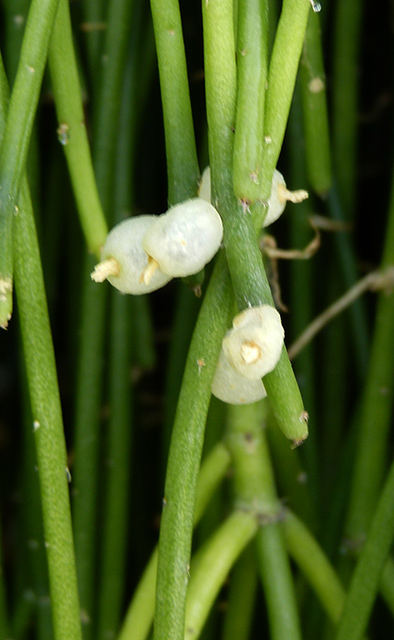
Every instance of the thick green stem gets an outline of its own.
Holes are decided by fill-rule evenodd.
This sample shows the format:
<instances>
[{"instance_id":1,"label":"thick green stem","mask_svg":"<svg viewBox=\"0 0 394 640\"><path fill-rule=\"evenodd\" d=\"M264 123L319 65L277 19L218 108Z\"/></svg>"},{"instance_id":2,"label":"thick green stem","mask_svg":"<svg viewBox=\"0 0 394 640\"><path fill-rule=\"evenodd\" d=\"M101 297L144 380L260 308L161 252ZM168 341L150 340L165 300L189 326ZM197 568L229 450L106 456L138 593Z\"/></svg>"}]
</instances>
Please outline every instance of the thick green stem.
<instances>
[{"instance_id":1,"label":"thick green stem","mask_svg":"<svg viewBox=\"0 0 394 640\"><path fill-rule=\"evenodd\" d=\"M196 195L199 173L190 100L181 19L178 0L151 0L151 6L159 68L161 95L163 111L166 146L168 182L168 201L172 205Z\"/></svg>"},{"instance_id":2,"label":"thick green stem","mask_svg":"<svg viewBox=\"0 0 394 640\"><path fill-rule=\"evenodd\" d=\"M74 50L69 11L69 3L65 0L60 0L58 12L55 22L49 50L49 64L59 126L57 130L59 141L63 145L70 173L74 194L76 198L81 222L89 251L100 257L100 248L104 244L107 233L107 225L101 207L94 175L81 98L81 92Z\"/></svg>"},{"instance_id":3,"label":"thick green stem","mask_svg":"<svg viewBox=\"0 0 394 640\"><path fill-rule=\"evenodd\" d=\"M237 67L238 94L234 141L234 156L233 167L234 189L235 195L240 199L246 202L253 202L260 199L260 191L263 145L264 125L264 107L268 67L268 3L257 0L239 0L238 7Z\"/></svg>"},{"instance_id":4,"label":"thick green stem","mask_svg":"<svg viewBox=\"0 0 394 640\"><path fill-rule=\"evenodd\" d=\"M23 41L17 73L10 101L0 154L0 327L6 327L12 313L13 250L12 240L13 230L13 220L18 211L18 196L25 164L45 66L52 27L55 19L58 0L33 0L31 4ZM0 89L2 99L6 91L2 85Z\"/></svg>"}]
</instances>

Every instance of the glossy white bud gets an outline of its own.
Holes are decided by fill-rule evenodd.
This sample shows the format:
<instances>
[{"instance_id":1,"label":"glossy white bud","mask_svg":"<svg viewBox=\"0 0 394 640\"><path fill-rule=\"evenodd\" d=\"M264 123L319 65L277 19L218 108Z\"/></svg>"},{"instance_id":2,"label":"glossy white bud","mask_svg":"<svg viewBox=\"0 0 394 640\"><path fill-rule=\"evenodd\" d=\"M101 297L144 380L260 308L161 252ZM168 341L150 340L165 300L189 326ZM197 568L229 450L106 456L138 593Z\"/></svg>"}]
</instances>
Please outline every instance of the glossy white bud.
<instances>
[{"instance_id":1,"label":"glossy white bud","mask_svg":"<svg viewBox=\"0 0 394 640\"><path fill-rule=\"evenodd\" d=\"M160 216L144 235L142 243L144 251L155 261L162 272L174 277L185 277L197 273L211 260L218 250L222 241L223 229L221 218L213 206L201 198L193 198L170 208L167 213Z\"/></svg>"},{"instance_id":2,"label":"glossy white bud","mask_svg":"<svg viewBox=\"0 0 394 640\"><path fill-rule=\"evenodd\" d=\"M141 280L141 275L148 267L148 257L142 246L142 241L145 234L159 218L147 215L128 218L114 227L108 235L101 253L102 260L95 268L91 278L97 282L102 282L105 278L116 288L123 293L138 295L148 293L162 287L170 281L172 277L156 269L147 284Z\"/></svg>"},{"instance_id":3,"label":"glossy white bud","mask_svg":"<svg viewBox=\"0 0 394 640\"><path fill-rule=\"evenodd\" d=\"M260 379L275 368L282 351L284 336L284 331L279 313L269 305L263 305L246 309L236 316L233 321L233 327L223 339L222 345L225 356L232 367L241 375L250 380Z\"/></svg>"},{"instance_id":4,"label":"glossy white bud","mask_svg":"<svg viewBox=\"0 0 394 640\"><path fill-rule=\"evenodd\" d=\"M224 402L231 404L249 404L262 399L267 395L261 379L255 380L249 380L237 372L229 363L222 348L218 363L211 386L212 394L216 397Z\"/></svg>"},{"instance_id":5,"label":"glossy white bud","mask_svg":"<svg viewBox=\"0 0 394 640\"><path fill-rule=\"evenodd\" d=\"M287 201L298 203L309 197L308 192L304 190L290 191L287 188L283 175L275 169L273 176L270 196L267 202L268 208L263 226L265 228L277 220L283 212L286 206Z\"/></svg>"}]
</instances>

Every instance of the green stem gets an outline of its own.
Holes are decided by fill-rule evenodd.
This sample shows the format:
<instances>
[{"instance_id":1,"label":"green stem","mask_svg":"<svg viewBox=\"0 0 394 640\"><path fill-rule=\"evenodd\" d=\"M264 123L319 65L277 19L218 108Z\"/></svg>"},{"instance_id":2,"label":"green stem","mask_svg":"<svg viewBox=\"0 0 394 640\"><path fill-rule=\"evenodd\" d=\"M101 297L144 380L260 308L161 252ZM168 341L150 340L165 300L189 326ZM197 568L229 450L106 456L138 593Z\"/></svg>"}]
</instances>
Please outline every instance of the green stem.
<instances>
[{"instance_id":1,"label":"green stem","mask_svg":"<svg viewBox=\"0 0 394 640\"><path fill-rule=\"evenodd\" d=\"M130 297L122 296L113 290L110 329L109 394L110 414L106 447L106 459L107 469L104 496L102 547L100 556L101 566L101 579L98 597L98 629L96 637L103 640L109 637L115 637L119 624L125 574L125 564L127 533L127 506L129 501L131 468L130 459L133 427L131 417L131 409L132 393L129 374L130 364L130 349L124 347L131 344Z\"/></svg>"},{"instance_id":2,"label":"green stem","mask_svg":"<svg viewBox=\"0 0 394 640\"><path fill-rule=\"evenodd\" d=\"M222 217L224 226L224 243L236 299L240 310L250 306L257 306L263 303L273 305L272 297L264 269L251 214L247 215L233 193L232 163L233 151L233 131L235 119L236 73L234 54L233 21L233 3L228 0L219 0L211 3L203 3L204 49L210 157L213 193L213 201ZM264 382L276 420L285 435L297 444L301 443L308 435L306 418L300 393L285 349L283 349L281 357L274 371L264 378Z\"/></svg>"},{"instance_id":3,"label":"green stem","mask_svg":"<svg viewBox=\"0 0 394 640\"><path fill-rule=\"evenodd\" d=\"M291 335L287 339L288 345L293 336L298 336L311 322L315 313L314 299L310 294L313 288L314 276L314 265L312 260L291 260L289 279L289 305L291 322L290 327ZM295 187L307 185L306 164L300 87L298 82L295 92L289 118L287 151L289 164L287 175L289 184ZM315 510L314 520L316 524L316 508L319 503L318 489L319 485L319 470L317 436L317 430L312 428L308 440L308 446L301 450L307 476L307 484L301 487L298 481L290 485L290 494L286 492L285 495L299 494L305 506L300 511L294 507L297 513L315 530L310 517ZM317 417L315 394L315 386L316 372L312 349L307 347L300 353L294 366L296 375L305 404L308 408L313 423ZM308 219L314 207L309 199L297 205L296 211L289 212L288 222L289 246L297 248L307 246L311 238L311 229ZM284 467L284 454L280 454L280 468Z\"/></svg>"},{"instance_id":4,"label":"green stem","mask_svg":"<svg viewBox=\"0 0 394 640\"><path fill-rule=\"evenodd\" d=\"M299 567L318 596L322 605L333 622L338 623L345 599L345 592L332 566L319 545L304 524L291 512L287 510L283 525L286 545L290 554Z\"/></svg>"},{"instance_id":5,"label":"green stem","mask_svg":"<svg viewBox=\"0 0 394 640\"><path fill-rule=\"evenodd\" d=\"M51 32L59 0L33 0L29 11L18 68L9 105L0 154L0 327L6 327L12 313L13 248L12 241L13 218L17 212L18 196L23 172L25 168L27 154L44 71ZM1 96L5 93L3 86L0 86Z\"/></svg>"},{"instance_id":6,"label":"green stem","mask_svg":"<svg viewBox=\"0 0 394 640\"><path fill-rule=\"evenodd\" d=\"M278 519L281 513L281 505L277 497L272 466L263 426L265 414L265 402L242 406L229 406L228 411L229 418L226 442L233 458L234 474L235 506L252 513L258 518L261 525L257 533L256 540L261 578L266 598L272 640L296 640L300 638L300 629L292 577L288 559L284 544L282 526Z\"/></svg>"},{"instance_id":7,"label":"green stem","mask_svg":"<svg viewBox=\"0 0 394 640\"><path fill-rule=\"evenodd\" d=\"M220 350L221 341L228 324L231 297L224 255L220 253L206 293L196 325L189 351L173 429L166 478L164 504L160 533L155 622L155 639L183 639L187 570L190 560L191 541L197 476L200 463L205 424L211 393L211 384Z\"/></svg>"},{"instance_id":8,"label":"green stem","mask_svg":"<svg viewBox=\"0 0 394 640\"><path fill-rule=\"evenodd\" d=\"M143 640L147 637L152 623L154 612L154 604L158 553L156 548L152 555L136 590L128 611L121 631L118 640ZM197 487L196 502L194 517L194 526L198 523L205 510L207 505L218 485L222 481L230 463L230 456L225 446L220 442L211 452L203 462L200 470Z\"/></svg>"},{"instance_id":9,"label":"green stem","mask_svg":"<svg viewBox=\"0 0 394 640\"><path fill-rule=\"evenodd\" d=\"M26 365L38 465L45 538L49 571L52 611L56 640L80 640L81 636L77 585L67 478L67 459L54 353L50 329L38 244L27 182L23 177L20 198L20 209L15 221L14 247L15 259L15 281L24 354ZM3 130L7 105L5 71L0 63L0 84L2 91L0 106L0 123Z\"/></svg>"},{"instance_id":10,"label":"green stem","mask_svg":"<svg viewBox=\"0 0 394 640\"><path fill-rule=\"evenodd\" d=\"M277 522L267 524L260 529L256 539L261 577L265 593L270 622L271 640L301 640L301 635L299 617L295 597L293 581L289 560L285 548L282 523Z\"/></svg>"},{"instance_id":11,"label":"green stem","mask_svg":"<svg viewBox=\"0 0 394 640\"><path fill-rule=\"evenodd\" d=\"M74 193L77 202L81 223L89 250L100 258L100 248L104 244L107 233L107 225L102 210L97 190L84 118L81 96L81 92L72 35L68 0L60 0L49 49L49 64L59 125L58 132L59 141L63 145L70 173Z\"/></svg>"},{"instance_id":12,"label":"green stem","mask_svg":"<svg viewBox=\"0 0 394 640\"><path fill-rule=\"evenodd\" d=\"M300 75L302 92L306 159L309 180L315 192L322 196L328 192L332 182L331 169L331 162L326 92L325 78L319 16L310 11L300 67Z\"/></svg>"},{"instance_id":13,"label":"green stem","mask_svg":"<svg viewBox=\"0 0 394 640\"><path fill-rule=\"evenodd\" d=\"M387 440L392 412L394 395L392 385L394 374L394 335L392 329L394 325L394 294L379 293L374 333L371 350L369 369L363 399L363 406L360 415L359 435L352 481L352 487L346 525L346 535L355 543L362 542L374 512L387 462ZM388 222L385 237L385 243L381 265L382 269L394 264L394 190L392 191Z\"/></svg>"},{"instance_id":14,"label":"green stem","mask_svg":"<svg viewBox=\"0 0 394 640\"><path fill-rule=\"evenodd\" d=\"M272 175L277 163L282 145L295 84L297 72L306 30L308 16L311 6L306 0L284 0L275 38L270 61L265 108L263 182L262 189L263 199L268 199L271 189Z\"/></svg>"},{"instance_id":15,"label":"green stem","mask_svg":"<svg viewBox=\"0 0 394 640\"><path fill-rule=\"evenodd\" d=\"M104 51L101 56L102 64L99 87L94 115L94 161L97 180L104 211L108 219L112 220L113 193L115 173L117 137L119 133L119 121L123 81L126 64L126 57L129 44L130 28L133 15L134 0L112 0L108 4L107 25L103 47Z\"/></svg>"},{"instance_id":16,"label":"green stem","mask_svg":"<svg viewBox=\"0 0 394 640\"><path fill-rule=\"evenodd\" d=\"M232 566L246 546L255 535L258 526L256 518L250 513L235 511L220 527L198 552L191 565L187 596L184 640L194 640L198 638L212 606Z\"/></svg>"},{"instance_id":17,"label":"green stem","mask_svg":"<svg viewBox=\"0 0 394 640\"><path fill-rule=\"evenodd\" d=\"M268 67L268 4L257 0L239 0L238 5L237 70L238 94L234 141L233 175L235 196L246 202L253 202L260 199L260 189L264 126L264 106Z\"/></svg>"},{"instance_id":18,"label":"green stem","mask_svg":"<svg viewBox=\"0 0 394 640\"><path fill-rule=\"evenodd\" d=\"M360 640L365 632L374 601L376 596L384 564L390 550L394 537L394 463L392 463L386 482L376 507L376 511L371 524L366 541L353 574L337 633L336 640Z\"/></svg>"},{"instance_id":19,"label":"green stem","mask_svg":"<svg viewBox=\"0 0 394 640\"><path fill-rule=\"evenodd\" d=\"M231 576L227 610L223 628L223 640L246 640L250 637L257 583L256 557L254 545L250 544L245 550L234 566Z\"/></svg>"},{"instance_id":20,"label":"green stem","mask_svg":"<svg viewBox=\"0 0 394 640\"><path fill-rule=\"evenodd\" d=\"M332 96L332 123L333 155L341 200L343 201L347 219L352 219L354 214L356 187L357 132L359 121L358 114L359 56L361 43L363 3L358 0L349 0L345 3L337 2L335 6L335 18L333 52Z\"/></svg>"},{"instance_id":21,"label":"green stem","mask_svg":"<svg viewBox=\"0 0 394 640\"><path fill-rule=\"evenodd\" d=\"M173 205L196 195L199 176L199 172L189 92L186 62L183 39L181 19L178 0L151 0L151 7L158 60L166 145L168 184L168 202Z\"/></svg>"},{"instance_id":22,"label":"green stem","mask_svg":"<svg viewBox=\"0 0 394 640\"><path fill-rule=\"evenodd\" d=\"M87 256L83 270L84 285L82 297L79 362L77 373L74 438L73 492L72 497L75 546L84 638L89 638L92 631L94 601L97 530L98 481L100 472L99 454L100 438L100 419L103 364L103 353L107 291L105 286L99 287L92 282L89 276L94 264L91 256Z\"/></svg>"}]
</instances>

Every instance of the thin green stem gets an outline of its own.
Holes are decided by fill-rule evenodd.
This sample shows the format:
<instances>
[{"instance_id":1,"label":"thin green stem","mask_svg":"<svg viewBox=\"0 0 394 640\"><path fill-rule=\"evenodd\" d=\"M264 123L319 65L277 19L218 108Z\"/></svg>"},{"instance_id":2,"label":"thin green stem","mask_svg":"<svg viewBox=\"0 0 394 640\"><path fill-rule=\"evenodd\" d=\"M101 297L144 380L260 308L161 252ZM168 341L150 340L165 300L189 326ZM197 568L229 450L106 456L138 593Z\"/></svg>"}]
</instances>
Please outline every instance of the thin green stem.
<instances>
[{"instance_id":1,"label":"thin green stem","mask_svg":"<svg viewBox=\"0 0 394 640\"><path fill-rule=\"evenodd\" d=\"M333 622L338 623L345 599L345 591L327 557L305 525L291 512L287 510L283 523L286 545L290 554L299 567L318 596L322 605Z\"/></svg>"},{"instance_id":2,"label":"thin green stem","mask_svg":"<svg viewBox=\"0 0 394 640\"><path fill-rule=\"evenodd\" d=\"M393 462L375 511L365 544L361 553L354 572L344 606L342 615L335 640L360 640L365 632L373 605L378 589L384 563L389 553L394 537L394 464Z\"/></svg>"},{"instance_id":3,"label":"thin green stem","mask_svg":"<svg viewBox=\"0 0 394 640\"><path fill-rule=\"evenodd\" d=\"M101 640L115 636L119 626L120 614L125 576L125 562L127 535L127 506L129 501L131 469L130 460L133 427L131 417L131 409L132 393L129 374L130 362L130 349L124 347L130 344L132 326L130 322L131 301L129 297L121 296L113 290L112 300L110 334L109 391L110 415L107 433L106 456L107 469L104 492L102 547L100 555L101 567L101 578L98 596L98 629L95 636Z\"/></svg>"},{"instance_id":4,"label":"thin green stem","mask_svg":"<svg viewBox=\"0 0 394 640\"><path fill-rule=\"evenodd\" d=\"M57 130L59 141L63 145L70 173L74 193L77 202L81 223L89 250L100 258L100 248L104 244L107 233L107 225L102 210L97 190L84 118L81 96L81 92L72 35L68 0L60 0L49 49L49 65L59 126Z\"/></svg>"},{"instance_id":5,"label":"thin green stem","mask_svg":"<svg viewBox=\"0 0 394 640\"><path fill-rule=\"evenodd\" d=\"M59 0L33 0L30 7L16 76L10 101L0 154L0 327L6 327L12 313L13 248L12 244L13 220L17 211L19 189L24 169L45 66L51 32ZM1 87L1 96L5 91Z\"/></svg>"},{"instance_id":6,"label":"thin green stem","mask_svg":"<svg viewBox=\"0 0 394 640\"><path fill-rule=\"evenodd\" d=\"M108 3L107 24L101 58L102 66L99 76L99 90L93 116L94 128L94 137L93 141L95 170L103 208L108 219L112 220L113 192L115 173L117 138L119 134L119 121L123 81L126 64L126 57L129 45L130 28L133 15L134 0L112 0Z\"/></svg>"},{"instance_id":7,"label":"thin green stem","mask_svg":"<svg viewBox=\"0 0 394 640\"><path fill-rule=\"evenodd\" d=\"M118 640L144 640L148 635L153 619L156 582L157 562L158 553L156 548L152 555L136 590L128 611L121 631ZM230 464L230 456L228 450L223 444L219 442L203 462L199 474L197 487L196 502L194 517L194 525L196 525L202 516L213 494L222 480Z\"/></svg>"},{"instance_id":8,"label":"thin green stem","mask_svg":"<svg viewBox=\"0 0 394 640\"><path fill-rule=\"evenodd\" d=\"M250 633L253 620L253 614L257 583L257 574L255 548L253 544L249 544L236 563L232 572L231 576L227 610L223 628L223 640L248 640Z\"/></svg>"},{"instance_id":9,"label":"thin green stem","mask_svg":"<svg viewBox=\"0 0 394 640\"><path fill-rule=\"evenodd\" d=\"M315 192L323 196L328 192L332 182L331 169L331 162L325 78L319 16L315 12L310 12L306 32L300 67L300 75L303 105L306 162L309 180Z\"/></svg>"},{"instance_id":10,"label":"thin green stem","mask_svg":"<svg viewBox=\"0 0 394 640\"><path fill-rule=\"evenodd\" d=\"M151 6L158 60L166 145L168 184L168 201L172 205L196 195L199 176L199 171L195 141L190 99L181 20L178 0L151 0Z\"/></svg>"},{"instance_id":11,"label":"thin green stem","mask_svg":"<svg viewBox=\"0 0 394 640\"><path fill-rule=\"evenodd\" d=\"M256 533L257 527L257 519L250 513L235 510L197 553L190 568L190 577L187 594L186 613L184 640L194 640L198 638L212 606L233 564Z\"/></svg>"},{"instance_id":12,"label":"thin green stem","mask_svg":"<svg viewBox=\"0 0 394 640\"><path fill-rule=\"evenodd\" d=\"M346 219L352 219L354 215L356 188L357 133L359 121L358 115L359 69L359 59L362 30L363 3L358 0L350 0L346 3L337 2L335 6L335 15L333 49L332 98L332 123L333 155L341 200L344 204Z\"/></svg>"},{"instance_id":13,"label":"thin green stem","mask_svg":"<svg viewBox=\"0 0 394 640\"><path fill-rule=\"evenodd\" d=\"M76 556L84 638L89 638L92 631L94 600L97 532L98 482L100 471L99 459L101 395L102 391L103 353L107 288L95 286L89 276L94 264L92 256L87 256L83 270L84 284L81 308L80 348L77 375L74 438L74 456L72 506Z\"/></svg>"},{"instance_id":14,"label":"thin green stem","mask_svg":"<svg viewBox=\"0 0 394 640\"><path fill-rule=\"evenodd\" d=\"M77 584L68 490L66 451L54 353L49 322L37 237L27 182L23 176L21 190L19 212L15 222L14 246L15 262L15 280L23 347L30 397L37 457L49 573L53 621L56 640L80 640L81 635ZM0 84L2 88L0 106L0 126L3 133L8 102L6 93L7 83L2 63L0 67Z\"/></svg>"},{"instance_id":15,"label":"thin green stem","mask_svg":"<svg viewBox=\"0 0 394 640\"><path fill-rule=\"evenodd\" d=\"M49 570L52 608L55 636L57 640L79 640L81 636L77 585L68 491L66 453L54 355L50 334L42 275L32 213L29 207L27 185L23 184L20 198L20 212L17 219L15 233L15 280L23 343L33 415L45 533Z\"/></svg>"},{"instance_id":16,"label":"thin green stem","mask_svg":"<svg viewBox=\"0 0 394 640\"><path fill-rule=\"evenodd\" d=\"M271 635L271 640L301 640L301 634L299 616L295 597L293 580L289 560L285 548L282 523L278 522L265 524L259 531L256 540L259 562L259 567L266 598L269 615Z\"/></svg>"},{"instance_id":17,"label":"thin green stem","mask_svg":"<svg viewBox=\"0 0 394 640\"><path fill-rule=\"evenodd\" d=\"M283 141L292 98L307 25L308 16L311 6L306 0L284 0L275 38L270 61L265 108L264 135L264 154L262 194L265 200L270 196L272 175L277 163Z\"/></svg>"},{"instance_id":18,"label":"thin green stem","mask_svg":"<svg viewBox=\"0 0 394 640\"><path fill-rule=\"evenodd\" d=\"M191 541L197 477L201 455L205 424L211 393L211 384L220 350L221 341L227 327L230 311L230 289L224 255L220 253L206 293L196 325L189 351L173 429L168 463L164 496L164 503L160 534L155 621L155 639L165 638L169 640L183 638L188 565L190 561Z\"/></svg>"},{"instance_id":19,"label":"thin green stem","mask_svg":"<svg viewBox=\"0 0 394 640\"><path fill-rule=\"evenodd\" d=\"M392 412L394 395L392 385L394 374L394 334L392 330L394 323L394 294L379 293L374 333L371 349L370 361L360 417L359 435L352 482L352 487L346 525L346 535L356 544L363 541L374 511L381 486L384 472L387 467L387 440ZM392 193L381 268L387 267L394 264L394 190Z\"/></svg>"}]
</instances>

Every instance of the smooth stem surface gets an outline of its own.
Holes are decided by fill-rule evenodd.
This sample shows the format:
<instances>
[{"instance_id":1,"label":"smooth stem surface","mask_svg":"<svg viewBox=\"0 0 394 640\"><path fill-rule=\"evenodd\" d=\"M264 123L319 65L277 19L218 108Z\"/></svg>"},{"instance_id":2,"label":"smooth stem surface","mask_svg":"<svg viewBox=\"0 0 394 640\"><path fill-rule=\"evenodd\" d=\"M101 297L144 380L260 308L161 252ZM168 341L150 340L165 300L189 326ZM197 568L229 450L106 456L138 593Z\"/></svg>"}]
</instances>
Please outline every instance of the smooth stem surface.
<instances>
[{"instance_id":1,"label":"smooth stem surface","mask_svg":"<svg viewBox=\"0 0 394 640\"><path fill-rule=\"evenodd\" d=\"M104 335L107 287L94 285L89 276L94 264L91 256L87 256L83 272L84 284L81 309L80 347L77 374L75 417L73 482L72 504L79 591L81 600L82 620L84 624L84 637L88 638L91 632L94 599L97 533L97 504L98 481L100 471L99 460L101 393L103 363L102 358Z\"/></svg>"},{"instance_id":2,"label":"smooth stem surface","mask_svg":"<svg viewBox=\"0 0 394 640\"><path fill-rule=\"evenodd\" d=\"M303 105L303 116L305 140L305 148L308 177L314 191L323 196L327 193L331 185L332 178L331 171L331 159L329 135L325 74L324 68L319 15L311 11L309 15L300 67L300 75Z\"/></svg>"},{"instance_id":3,"label":"smooth stem surface","mask_svg":"<svg viewBox=\"0 0 394 640\"><path fill-rule=\"evenodd\" d=\"M307 0L284 0L275 38L270 61L265 108L264 135L264 154L262 194L265 200L270 195L272 175L277 163L282 145L294 89L297 72L306 30L308 16L311 6Z\"/></svg>"},{"instance_id":4,"label":"smooth stem surface","mask_svg":"<svg viewBox=\"0 0 394 640\"><path fill-rule=\"evenodd\" d=\"M230 291L224 256L221 252L218 257L202 306L196 325L189 351L173 429L166 478L163 510L160 533L156 605L154 628L154 636L156 640L179 640L183 639L188 566L190 562L191 541L197 478L202 449L205 423L211 394L211 384L220 350L221 341L227 327L230 311Z\"/></svg>"},{"instance_id":5,"label":"smooth stem surface","mask_svg":"<svg viewBox=\"0 0 394 640\"><path fill-rule=\"evenodd\" d=\"M345 591L327 557L310 532L300 519L291 512L287 511L283 522L283 526L286 545L291 556L297 564L318 596L322 605L333 622L338 623L345 599Z\"/></svg>"},{"instance_id":6,"label":"smooth stem surface","mask_svg":"<svg viewBox=\"0 0 394 640\"><path fill-rule=\"evenodd\" d=\"M115 177L116 151L119 129L119 120L121 105L122 90L126 64L126 57L129 46L130 29L133 15L134 0L111 0L107 5L107 20L102 52L100 57L101 66L97 85L99 89L93 115L94 133L93 145L94 151L94 163L99 190L103 208L107 219L112 220L113 192Z\"/></svg>"},{"instance_id":7,"label":"smooth stem surface","mask_svg":"<svg viewBox=\"0 0 394 640\"><path fill-rule=\"evenodd\" d=\"M353 574L336 637L336 640L361 640L367 626L374 600L376 596L384 564L390 550L394 537L394 463L392 463L387 479L377 505L375 514L368 532L368 536Z\"/></svg>"},{"instance_id":8,"label":"smooth stem surface","mask_svg":"<svg viewBox=\"0 0 394 640\"><path fill-rule=\"evenodd\" d=\"M271 640L301 640L301 632L296 600L294 591L293 578L288 557L285 548L282 524L278 522L273 522L261 527L256 537L256 541L261 579L263 584L270 624Z\"/></svg>"},{"instance_id":9,"label":"smooth stem surface","mask_svg":"<svg viewBox=\"0 0 394 640\"><path fill-rule=\"evenodd\" d=\"M264 107L268 66L268 3L257 0L239 0L238 8L237 60L238 64L237 79L238 85L237 89L238 94L234 140L234 154L233 167L234 189L235 195L246 202L253 202L259 198L262 162L264 126Z\"/></svg>"},{"instance_id":10,"label":"smooth stem surface","mask_svg":"<svg viewBox=\"0 0 394 640\"><path fill-rule=\"evenodd\" d=\"M255 546L252 542L245 550L237 561L231 574L227 608L223 628L223 640L248 640L252 626L257 582L257 574L255 550Z\"/></svg>"},{"instance_id":11,"label":"smooth stem surface","mask_svg":"<svg viewBox=\"0 0 394 640\"><path fill-rule=\"evenodd\" d=\"M262 304L273 304L258 245L252 217L237 200L233 191L232 165L233 149L233 132L235 120L236 94L236 73L234 53L233 14L233 3L228 0L219 0L212 3L203 3L204 50L210 158L213 193L213 202L221 215L224 226L224 243L233 286L239 309ZM300 393L285 348L283 350L280 360L274 371L266 376L264 381L274 414L279 426L286 436L298 444L306 438L308 433L306 418Z\"/></svg>"},{"instance_id":12,"label":"smooth stem surface","mask_svg":"<svg viewBox=\"0 0 394 640\"><path fill-rule=\"evenodd\" d=\"M266 409L264 401L250 405L228 407L228 423L226 437L226 442L232 455L234 468L234 480L235 506L255 515L260 524L256 539L261 579L266 598L272 640L297 640L301 635L292 577L279 520L281 512L281 505L276 494L273 470L263 426Z\"/></svg>"},{"instance_id":13,"label":"smooth stem surface","mask_svg":"<svg viewBox=\"0 0 394 640\"><path fill-rule=\"evenodd\" d=\"M190 567L190 579L188 587L186 609L186 618L184 640L194 640L198 638L212 606L232 566L239 555L254 536L258 527L256 518L250 513L235 510L198 552Z\"/></svg>"},{"instance_id":14,"label":"smooth stem surface","mask_svg":"<svg viewBox=\"0 0 394 640\"><path fill-rule=\"evenodd\" d=\"M63 145L70 173L73 190L76 199L82 227L89 251L100 257L100 249L104 243L108 231L98 195L85 123L82 103L80 86L72 35L68 0L60 0L49 49L49 65L59 126L58 131L59 142Z\"/></svg>"},{"instance_id":15,"label":"smooth stem surface","mask_svg":"<svg viewBox=\"0 0 394 640\"><path fill-rule=\"evenodd\" d=\"M12 312L12 295L13 251L12 238L13 218L17 211L18 197L22 175L25 168L26 159L44 71L50 36L59 0L33 0L31 4L23 41L18 68L10 100L3 136L3 141L0 151L0 326L6 326ZM5 94L2 86L1 95Z\"/></svg>"},{"instance_id":16,"label":"smooth stem surface","mask_svg":"<svg viewBox=\"0 0 394 640\"><path fill-rule=\"evenodd\" d=\"M359 123L358 95L359 91L359 61L360 47L362 40L362 29L363 3L358 0L349 0L345 3L337 2L335 6L334 38L333 43L332 104L332 126L333 154L340 197L344 204L346 219L352 219L354 215L356 188L357 134Z\"/></svg>"},{"instance_id":17,"label":"smooth stem surface","mask_svg":"<svg viewBox=\"0 0 394 640\"><path fill-rule=\"evenodd\" d=\"M130 347L125 349L125 345L131 345L132 325L130 321L131 299L113 290L112 295L110 335L109 388L110 417L107 431L106 454L106 463L107 469L104 496L102 543L100 556L101 562L101 578L99 590L98 624L96 637L101 640L116 635L119 625L125 574L125 562L128 527L128 506L130 498L130 487L131 467L130 460L133 428L132 419L132 392L130 380Z\"/></svg>"},{"instance_id":18,"label":"smooth stem surface","mask_svg":"<svg viewBox=\"0 0 394 640\"><path fill-rule=\"evenodd\" d=\"M118 640L144 640L148 635L153 619L156 582L157 562L158 553L156 548L153 553L140 580L129 608L121 631ZM194 515L194 526L198 523L206 508L214 492L223 478L230 464L230 455L224 444L218 443L203 462L199 474L197 486L196 503Z\"/></svg>"},{"instance_id":19,"label":"smooth stem surface","mask_svg":"<svg viewBox=\"0 0 394 640\"><path fill-rule=\"evenodd\" d=\"M188 80L181 19L178 0L151 0L151 7L159 69L161 95L163 110L167 162L168 184L168 199L170 206L196 195L199 177L199 173L189 92Z\"/></svg>"},{"instance_id":20,"label":"smooth stem surface","mask_svg":"<svg viewBox=\"0 0 394 640\"><path fill-rule=\"evenodd\" d=\"M363 399L362 409L360 416L359 434L346 527L346 535L355 543L362 542L374 512L387 462L387 440L393 408L394 393L392 383L394 375L394 333L392 329L394 325L394 294L383 292L379 294L374 333L371 350L369 369ZM381 269L394 264L394 190L392 191Z\"/></svg>"}]
</instances>

